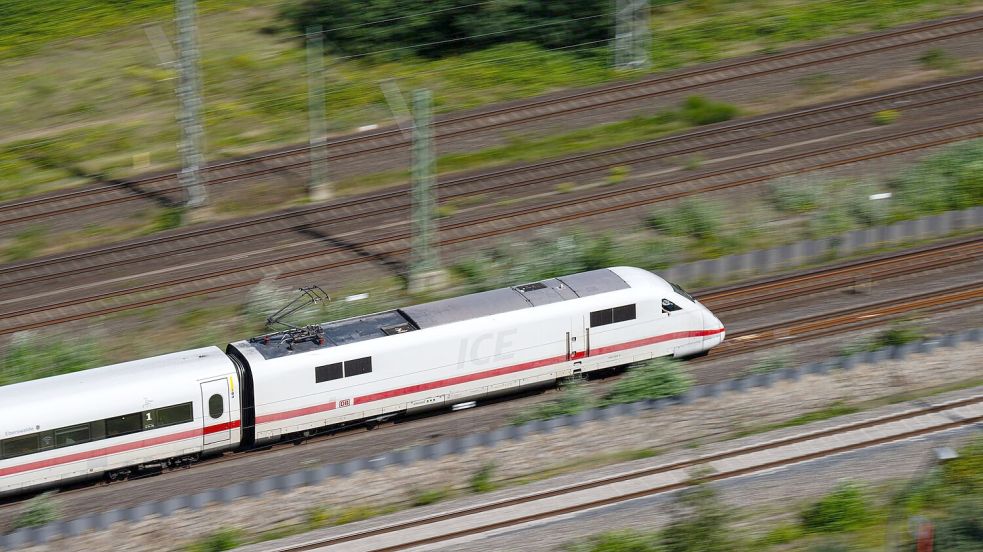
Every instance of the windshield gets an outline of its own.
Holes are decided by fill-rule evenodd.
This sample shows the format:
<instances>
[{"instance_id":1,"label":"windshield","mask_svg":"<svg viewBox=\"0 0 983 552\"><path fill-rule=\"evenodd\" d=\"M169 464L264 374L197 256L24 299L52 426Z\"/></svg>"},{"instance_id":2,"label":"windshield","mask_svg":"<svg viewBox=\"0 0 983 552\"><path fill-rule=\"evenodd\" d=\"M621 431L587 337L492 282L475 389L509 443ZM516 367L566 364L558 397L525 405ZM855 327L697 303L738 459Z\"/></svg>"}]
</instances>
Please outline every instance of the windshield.
<instances>
[{"instance_id":1,"label":"windshield","mask_svg":"<svg viewBox=\"0 0 983 552\"><path fill-rule=\"evenodd\" d=\"M678 285L669 281L670 285L674 291L690 300L695 302L697 300Z\"/></svg>"}]
</instances>

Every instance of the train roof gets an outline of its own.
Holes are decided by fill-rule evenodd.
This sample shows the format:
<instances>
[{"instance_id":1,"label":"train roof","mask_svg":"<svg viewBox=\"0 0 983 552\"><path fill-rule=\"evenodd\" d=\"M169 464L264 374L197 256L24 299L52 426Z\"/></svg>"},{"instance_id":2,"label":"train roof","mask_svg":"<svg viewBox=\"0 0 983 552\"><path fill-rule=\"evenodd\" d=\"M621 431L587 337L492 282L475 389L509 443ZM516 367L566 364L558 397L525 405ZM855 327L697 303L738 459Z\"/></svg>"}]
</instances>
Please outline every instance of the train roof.
<instances>
[{"instance_id":1,"label":"train roof","mask_svg":"<svg viewBox=\"0 0 983 552\"><path fill-rule=\"evenodd\" d=\"M629 282L618 273L627 269L600 269L509 287L470 294L372 314L319 324L320 332L316 338L293 340L291 331L274 333L249 339L248 343L267 360L284 356L383 337L513 311L630 288Z\"/></svg>"},{"instance_id":2,"label":"train roof","mask_svg":"<svg viewBox=\"0 0 983 552\"><path fill-rule=\"evenodd\" d=\"M183 386L226 373L234 369L232 362L219 348L212 346L178 352L14 384L0 387L0 412L58 411L68 401L90 401L96 405L112 406L116 408L128 408L123 404L106 404L107 397L113 397L113 401L133 400L141 403L147 398L158 398L172 394Z\"/></svg>"}]
</instances>

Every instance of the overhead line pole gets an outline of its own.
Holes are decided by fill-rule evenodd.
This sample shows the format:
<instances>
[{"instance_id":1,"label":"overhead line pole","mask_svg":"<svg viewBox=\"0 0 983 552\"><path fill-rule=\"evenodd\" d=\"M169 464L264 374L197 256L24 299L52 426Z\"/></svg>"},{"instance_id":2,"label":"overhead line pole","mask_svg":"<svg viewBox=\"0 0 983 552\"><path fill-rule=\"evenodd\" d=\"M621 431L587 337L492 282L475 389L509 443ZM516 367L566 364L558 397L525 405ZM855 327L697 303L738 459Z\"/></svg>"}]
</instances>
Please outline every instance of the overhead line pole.
<instances>
[{"instance_id":1,"label":"overhead line pole","mask_svg":"<svg viewBox=\"0 0 983 552\"><path fill-rule=\"evenodd\" d=\"M433 246L435 203L434 171L435 167L432 138L431 93L429 89L418 89L413 92L412 104L413 108L412 179L412 203L413 231L409 281L410 292L424 291L439 285L443 279L443 274L440 270L436 251Z\"/></svg>"},{"instance_id":2,"label":"overhead line pole","mask_svg":"<svg viewBox=\"0 0 983 552\"><path fill-rule=\"evenodd\" d=\"M328 156L323 57L323 34L320 26L310 26L307 31L307 51L310 148L309 146L310 176L308 187L308 198L313 201L322 201L328 199L333 195L328 175Z\"/></svg>"},{"instance_id":3,"label":"overhead line pole","mask_svg":"<svg viewBox=\"0 0 983 552\"><path fill-rule=\"evenodd\" d=\"M615 33L615 68L620 69L647 69L650 64L651 36L649 0L616 0L615 15L616 24Z\"/></svg>"},{"instance_id":4,"label":"overhead line pole","mask_svg":"<svg viewBox=\"0 0 983 552\"><path fill-rule=\"evenodd\" d=\"M193 209L205 205L208 199L201 173L203 162L203 147L204 133L200 119L202 101L200 80L198 72L199 57L197 45L196 10L195 0L176 0L176 24L178 33L179 69L178 97L180 106L178 118L181 128L181 140L179 148L182 160L182 168L179 174L179 181L186 193L186 206Z\"/></svg>"}]
</instances>

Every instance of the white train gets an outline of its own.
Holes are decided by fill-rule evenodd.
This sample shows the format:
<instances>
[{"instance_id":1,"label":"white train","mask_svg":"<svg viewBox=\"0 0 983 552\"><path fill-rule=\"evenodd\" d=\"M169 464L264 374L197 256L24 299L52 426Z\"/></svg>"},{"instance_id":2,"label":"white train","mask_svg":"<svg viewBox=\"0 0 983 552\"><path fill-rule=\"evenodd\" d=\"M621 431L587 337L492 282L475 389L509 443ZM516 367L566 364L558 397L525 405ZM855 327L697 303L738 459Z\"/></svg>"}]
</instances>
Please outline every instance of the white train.
<instances>
[{"instance_id":1,"label":"white train","mask_svg":"<svg viewBox=\"0 0 983 552\"><path fill-rule=\"evenodd\" d=\"M0 387L0 495L102 475L110 479L191 463L204 455L235 449L247 449L348 424L385 419L408 411L458 404L578 374L661 356L685 357L703 354L725 338L721 321L680 288L643 269L617 266L327 323L306 337L280 332L229 344L225 353L213 346Z\"/></svg>"}]
</instances>

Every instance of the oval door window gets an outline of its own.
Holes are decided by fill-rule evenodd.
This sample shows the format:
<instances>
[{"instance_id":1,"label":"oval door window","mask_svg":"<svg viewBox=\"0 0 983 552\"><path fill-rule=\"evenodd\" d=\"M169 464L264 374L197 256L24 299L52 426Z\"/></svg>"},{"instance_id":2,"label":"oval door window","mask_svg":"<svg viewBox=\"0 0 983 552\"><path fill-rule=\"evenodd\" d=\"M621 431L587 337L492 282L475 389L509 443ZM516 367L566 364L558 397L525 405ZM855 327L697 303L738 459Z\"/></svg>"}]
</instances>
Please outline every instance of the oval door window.
<instances>
[{"instance_id":1,"label":"oval door window","mask_svg":"<svg viewBox=\"0 0 983 552\"><path fill-rule=\"evenodd\" d=\"M220 417L223 413L224 409L223 399L220 394L215 394L210 397L208 404L209 408L209 414L211 418L216 419Z\"/></svg>"}]
</instances>

